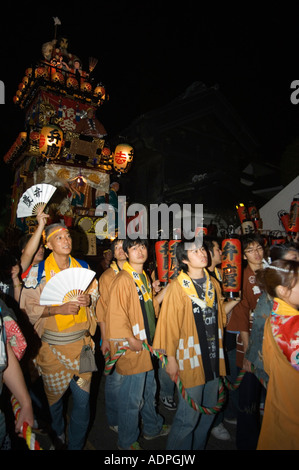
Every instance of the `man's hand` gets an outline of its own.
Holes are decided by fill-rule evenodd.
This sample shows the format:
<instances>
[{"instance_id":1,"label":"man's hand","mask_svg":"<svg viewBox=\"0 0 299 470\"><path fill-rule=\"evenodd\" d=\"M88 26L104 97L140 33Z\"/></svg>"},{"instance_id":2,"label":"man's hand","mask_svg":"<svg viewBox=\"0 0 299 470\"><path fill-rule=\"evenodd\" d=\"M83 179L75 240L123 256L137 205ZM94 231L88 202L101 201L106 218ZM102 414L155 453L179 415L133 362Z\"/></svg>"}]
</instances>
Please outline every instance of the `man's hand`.
<instances>
[{"instance_id":1,"label":"man's hand","mask_svg":"<svg viewBox=\"0 0 299 470\"><path fill-rule=\"evenodd\" d=\"M127 338L127 342L128 340L130 350L137 352L142 351L143 347L143 341L140 340L133 337L129 338Z\"/></svg>"},{"instance_id":2,"label":"man's hand","mask_svg":"<svg viewBox=\"0 0 299 470\"><path fill-rule=\"evenodd\" d=\"M175 382L177 376L179 371L178 364L174 356L170 356L169 355L168 360L166 367L166 371L172 381Z\"/></svg>"}]
</instances>

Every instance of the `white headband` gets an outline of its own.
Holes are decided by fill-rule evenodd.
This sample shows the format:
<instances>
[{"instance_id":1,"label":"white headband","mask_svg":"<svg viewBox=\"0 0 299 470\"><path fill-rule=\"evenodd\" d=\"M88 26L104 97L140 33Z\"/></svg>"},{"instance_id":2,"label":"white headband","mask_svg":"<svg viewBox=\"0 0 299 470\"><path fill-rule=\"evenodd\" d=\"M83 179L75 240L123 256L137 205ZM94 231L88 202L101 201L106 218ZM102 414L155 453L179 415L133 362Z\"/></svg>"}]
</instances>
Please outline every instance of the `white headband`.
<instances>
[{"instance_id":1,"label":"white headband","mask_svg":"<svg viewBox=\"0 0 299 470\"><path fill-rule=\"evenodd\" d=\"M287 272L289 272L289 270L284 268L276 267L278 266L270 265L264 258L263 261L263 269L267 268L274 269L278 271ZM271 263L271 258L269 258L268 259Z\"/></svg>"}]
</instances>

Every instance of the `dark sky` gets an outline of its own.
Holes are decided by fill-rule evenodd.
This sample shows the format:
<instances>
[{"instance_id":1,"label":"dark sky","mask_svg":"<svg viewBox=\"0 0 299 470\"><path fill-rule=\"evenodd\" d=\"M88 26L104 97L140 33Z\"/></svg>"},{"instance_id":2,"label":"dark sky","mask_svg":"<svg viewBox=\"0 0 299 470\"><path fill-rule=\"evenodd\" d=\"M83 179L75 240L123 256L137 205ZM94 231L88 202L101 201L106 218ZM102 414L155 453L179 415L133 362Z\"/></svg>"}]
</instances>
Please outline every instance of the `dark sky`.
<instances>
[{"instance_id":1,"label":"dark sky","mask_svg":"<svg viewBox=\"0 0 299 470\"><path fill-rule=\"evenodd\" d=\"M118 133L139 115L167 103L178 96L195 81L202 81L208 86L218 84L221 91L259 141L265 160L277 162L285 147L299 132L299 107L290 103L291 82L299 78L299 40L298 15L294 7L273 7L265 11L250 3L241 2L242 8L220 10L217 3L212 2L210 9L203 9L201 2L187 0L178 4L166 1L136 2L110 0L97 2L76 2L70 7L55 2L40 3L28 1L24 4L8 6L1 18L1 68L0 79L4 82L6 103L0 106L1 130L0 148L1 152L1 183L4 188L7 165L3 165L3 157L15 140L19 132L24 130L24 112L15 107L12 100L27 67L42 58L41 45L54 37L54 15L62 21L57 33L69 38L69 51L79 56L87 70L90 55L99 59L95 70L97 79L105 84L111 100L98 112L98 116L110 134Z\"/></svg>"}]
</instances>

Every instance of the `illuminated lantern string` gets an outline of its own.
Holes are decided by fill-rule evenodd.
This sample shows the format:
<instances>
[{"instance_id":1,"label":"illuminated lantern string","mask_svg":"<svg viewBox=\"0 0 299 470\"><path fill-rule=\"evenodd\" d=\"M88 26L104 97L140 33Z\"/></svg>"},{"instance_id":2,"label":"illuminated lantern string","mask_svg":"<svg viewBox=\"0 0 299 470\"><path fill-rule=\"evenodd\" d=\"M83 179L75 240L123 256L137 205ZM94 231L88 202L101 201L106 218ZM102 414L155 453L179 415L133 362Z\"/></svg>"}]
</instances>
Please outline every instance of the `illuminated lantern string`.
<instances>
[{"instance_id":1,"label":"illuminated lantern string","mask_svg":"<svg viewBox=\"0 0 299 470\"><path fill-rule=\"evenodd\" d=\"M41 129L39 141L39 150L41 155L45 158L50 160L54 160L59 156L61 149L63 141L63 132L60 127L56 126L57 125L48 124Z\"/></svg>"},{"instance_id":2,"label":"illuminated lantern string","mask_svg":"<svg viewBox=\"0 0 299 470\"><path fill-rule=\"evenodd\" d=\"M299 194L295 195L291 204L289 218L288 233L293 236L297 234L299 231Z\"/></svg>"},{"instance_id":3,"label":"illuminated lantern string","mask_svg":"<svg viewBox=\"0 0 299 470\"><path fill-rule=\"evenodd\" d=\"M164 240L160 240L155 243L155 248L157 267L158 278L160 282L168 282L168 241Z\"/></svg>"},{"instance_id":4,"label":"illuminated lantern string","mask_svg":"<svg viewBox=\"0 0 299 470\"><path fill-rule=\"evenodd\" d=\"M115 150L113 154L113 167L116 172L123 173L127 173L131 166L133 160L134 154L134 152L133 147L128 144L124 143L116 146Z\"/></svg>"},{"instance_id":5,"label":"illuminated lantern string","mask_svg":"<svg viewBox=\"0 0 299 470\"><path fill-rule=\"evenodd\" d=\"M226 298L234 298L239 297L239 292L241 288L242 262L242 256L241 243L239 239L231 237L233 238L227 238L222 241L222 262L221 266L222 270L222 285L223 293Z\"/></svg>"},{"instance_id":6,"label":"illuminated lantern string","mask_svg":"<svg viewBox=\"0 0 299 470\"><path fill-rule=\"evenodd\" d=\"M182 240L170 240L168 243L168 281L170 282L176 278L178 274L179 269L178 262L176 256L176 248L178 244Z\"/></svg>"}]
</instances>

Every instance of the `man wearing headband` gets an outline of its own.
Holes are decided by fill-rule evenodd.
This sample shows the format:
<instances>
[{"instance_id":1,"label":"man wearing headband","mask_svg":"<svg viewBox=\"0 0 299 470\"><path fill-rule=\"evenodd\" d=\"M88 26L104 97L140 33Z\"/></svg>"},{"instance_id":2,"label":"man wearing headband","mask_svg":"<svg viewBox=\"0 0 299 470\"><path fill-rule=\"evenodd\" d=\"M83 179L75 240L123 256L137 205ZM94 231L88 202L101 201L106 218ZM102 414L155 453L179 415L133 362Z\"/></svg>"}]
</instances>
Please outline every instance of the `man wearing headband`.
<instances>
[{"instance_id":1,"label":"man wearing headband","mask_svg":"<svg viewBox=\"0 0 299 470\"><path fill-rule=\"evenodd\" d=\"M89 368L82 369L82 363L80 366L80 355L83 348L90 347L93 351L94 345L91 337L95 332L97 325L95 313L95 307L98 296L98 284L95 278L88 289L88 293L78 296L77 301L72 301L59 305L40 306L39 302L42 291L48 281L59 272L69 268L88 267L87 263L76 259L71 256L72 244L71 236L67 228L61 224L53 224L45 228L45 239L47 248L51 250L51 254L43 261L32 267L25 281L20 301L20 306L27 314L41 340L41 345L36 360L39 371L42 376L45 390L49 404L52 420L52 427L59 439L58 443L65 442L65 426L63 416L63 396L69 387L73 397L73 405L69 423L68 436L68 450L80 450L84 447L85 438L89 422L89 395L92 373L95 368L95 364L91 362Z\"/></svg>"}]
</instances>

